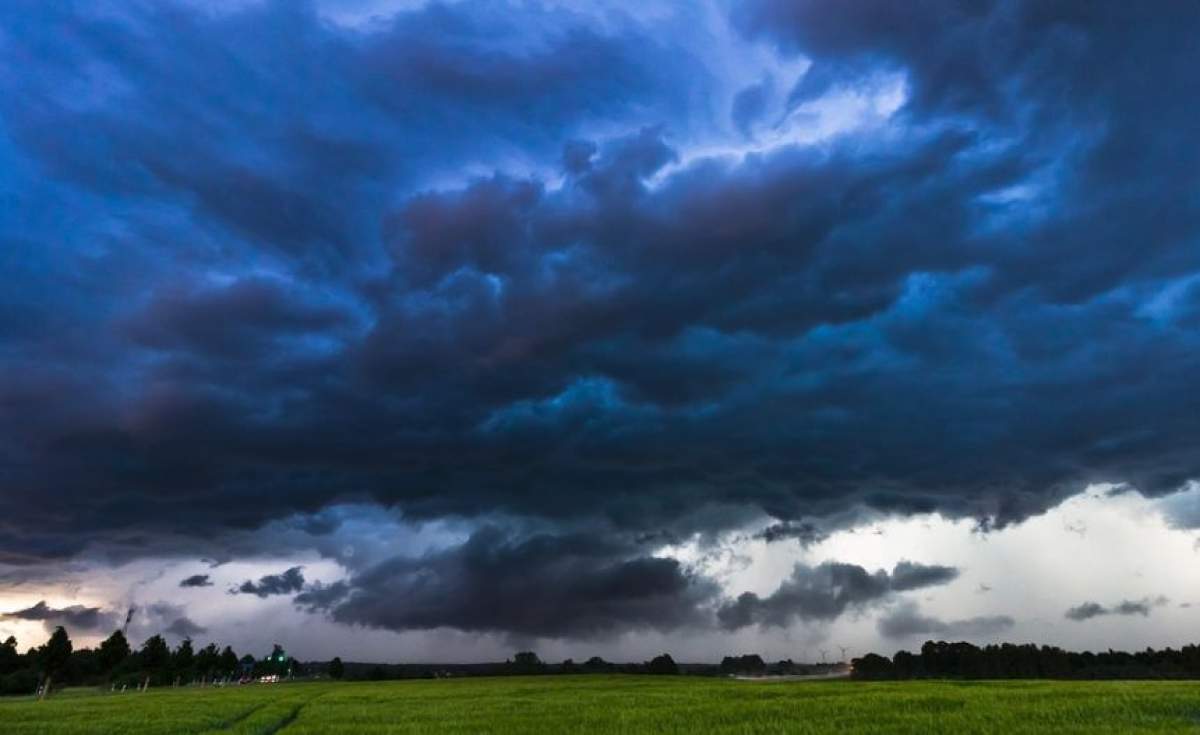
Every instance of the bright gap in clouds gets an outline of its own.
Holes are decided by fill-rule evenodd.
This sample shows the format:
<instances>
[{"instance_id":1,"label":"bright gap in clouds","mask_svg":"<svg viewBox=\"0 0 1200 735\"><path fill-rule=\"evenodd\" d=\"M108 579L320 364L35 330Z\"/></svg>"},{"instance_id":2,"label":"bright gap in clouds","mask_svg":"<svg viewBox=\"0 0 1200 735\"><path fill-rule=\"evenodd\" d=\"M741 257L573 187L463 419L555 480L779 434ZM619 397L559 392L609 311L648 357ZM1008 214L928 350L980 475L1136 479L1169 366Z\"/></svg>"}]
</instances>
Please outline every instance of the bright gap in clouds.
<instances>
[{"instance_id":1,"label":"bright gap in clouds","mask_svg":"<svg viewBox=\"0 0 1200 735\"><path fill-rule=\"evenodd\" d=\"M788 147L814 146L850 133L859 133L883 126L903 105L907 97L907 85L903 75L888 73L853 87L837 88L820 97L789 108L785 100L777 99L768 113L752 127L748 138L704 142L682 147L678 160L662 167L647 181L651 187L660 185L673 174L699 161L707 159L723 159L739 162L750 156L760 155Z\"/></svg>"},{"instance_id":2,"label":"bright gap in clouds","mask_svg":"<svg viewBox=\"0 0 1200 735\"><path fill-rule=\"evenodd\" d=\"M658 169L646 183L656 188L674 174L706 158L736 161L789 147L817 145L844 135L864 133L879 129L904 105L910 95L905 74L889 70L856 79L852 85L838 84L813 98L799 101L792 94L812 64L805 56L784 57L759 44L748 44L730 29L720 3L702 3L690 8L668 3L647 3L634 9L612 5L544 0L536 5L547 12L564 11L588 18L595 29L632 24L664 24L668 27L703 27L703 33L681 34L679 39L697 59L703 59L705 72L713 77L713 88L696 103L713 123L693 127L674 124L664 126L664 136L678 152L677 159ZM456 165L455 169L428 176L423 187L434 191L455 190L502 171L508 177L536 179L555 191L564 181L558 162L529 157L519 149L511 149L490 159ZM317 4L317 12L326 22L366 34L382 28L399 14L414 12L430 4L424 0L326 0ZM733 119L738 96L756 87L761 88L761 109L742 125ZM630 133L627 127L604 124L586 126L576 132L577 138L602 140ZM256 0L229 0L231 10L250 4Z\"/></svg>"},{"instance_id":3,"label":"bright gap in clouds","mask_svg":"<svg viewBox=\"0 0 1200 735\"><path fill-rule=\"evenodd\" d=\"M932 515L879 519L875 522L835 531L806 549L793 539L769 543L752 537L761 527L749 530L721 554L694 542L664 551L719 579L730 598L747 591L767 597L788 578L797 562L812 566L828 561L856 564L870 571L890 570L903 561L959 567L960 576L949 584L900 593L829 622L795 623L791 628L744 631L732 637L751 650L782 651L803 642L809 649L823 641L852 645L858 652L873 650L889 654L902 647L914 648L937 633L923 633L897 638L881 634L879 620L914 605L919 614L948 624L946 632L957 632L952 623L999 616L1012 617L1013 625L990 638L959 634L986 644L989 640L1028 641L1081 649L1128 648L1178 646L1191 640L1200 618L1200 532L1187 519L1200 520L1200 487L1194 485L1187 491L1153 500L1132 492L1115 492L1111 486L1093 486L1042 515L997 531L980 532L973 521ZM1145 603L1147 614L1108 614L1084 621L1068 620L1065 611L1088 601L1110 608L1126 602Z\"/></svg>"}]
</instances>

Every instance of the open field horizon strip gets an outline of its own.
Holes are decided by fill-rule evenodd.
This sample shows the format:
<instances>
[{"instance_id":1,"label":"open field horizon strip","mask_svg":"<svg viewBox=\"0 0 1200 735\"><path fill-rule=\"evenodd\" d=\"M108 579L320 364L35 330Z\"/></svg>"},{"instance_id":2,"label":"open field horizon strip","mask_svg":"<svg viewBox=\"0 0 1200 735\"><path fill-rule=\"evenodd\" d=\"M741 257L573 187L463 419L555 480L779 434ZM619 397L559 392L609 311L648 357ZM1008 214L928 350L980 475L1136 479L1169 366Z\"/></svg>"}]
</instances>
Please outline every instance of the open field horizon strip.
<instances>
[{"instance_id":1,"label":"open field horizon strip","mask_svg":"<svg viewBox=\"0 0 1200 735\"><path fill-rule=\"evenodd\" d=\"M1200 732L1200 685L1193 682L929 681L887 682L754 682L692 677L611 676L513 677L366 683L308 683L216 689L187 688L139 693L75 693L41 702L28 699L0 700L0 730L7 735L67 735L93 733L296 735L323 733L786 733L1193 733Z\"/></svg>"}]
</instances>

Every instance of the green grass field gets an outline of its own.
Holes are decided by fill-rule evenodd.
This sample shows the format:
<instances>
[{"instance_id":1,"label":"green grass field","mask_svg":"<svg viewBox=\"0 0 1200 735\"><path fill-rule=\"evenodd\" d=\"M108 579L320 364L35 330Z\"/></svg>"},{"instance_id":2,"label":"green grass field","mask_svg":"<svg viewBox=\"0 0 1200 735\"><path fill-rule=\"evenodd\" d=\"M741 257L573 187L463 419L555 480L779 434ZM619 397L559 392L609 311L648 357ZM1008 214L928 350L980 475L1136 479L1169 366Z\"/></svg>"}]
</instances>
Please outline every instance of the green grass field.
<instances>
[{"instance_id":1,"label":"green grass field","mask_svg":"<svg viewBox=\"0 0 1200 735\"><path fill-rule=\"evenodd\" d=\"M380 683L304 683L208 689L191 688L120 694L67 692L42 703L26 699L0 701L0 734L23 735L62 733L438 733L772 733L1101 733L1200 733L1200 682L925 682L863 683L847 681L803 682L747 682L705 678L630 676L549 677L404 681Z\"/></svg>"}]
</instances>

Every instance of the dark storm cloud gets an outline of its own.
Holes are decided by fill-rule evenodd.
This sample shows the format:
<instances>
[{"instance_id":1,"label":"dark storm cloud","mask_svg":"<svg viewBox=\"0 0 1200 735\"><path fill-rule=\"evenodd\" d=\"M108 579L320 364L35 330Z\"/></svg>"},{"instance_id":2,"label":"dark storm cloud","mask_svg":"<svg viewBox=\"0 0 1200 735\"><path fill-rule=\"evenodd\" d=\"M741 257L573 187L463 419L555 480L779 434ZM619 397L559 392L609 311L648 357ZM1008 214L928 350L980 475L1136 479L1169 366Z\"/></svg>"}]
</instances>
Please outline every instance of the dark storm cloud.
<instances>
[{"instance_id":1,"label":"dark storm cloud","mask_svg":"<svg viewBox=\"0 0 1200 735\"><path fill-rule=\"evenodd\" d=\"M190 639L196 636L207 632L207 629L194 623L190 618L184 616L173 619L163 630L163 633L185 639Z\"/></svg>"},{"instance_id":2,"label":"dark storm cloud","mask_svg":"<svg viewBox=\"0 0 1200 735\"><path fill-rule=\"evenodd\" d=\"M45 601L41 601L31 607L10 612L0 613L0 619L7 620L42 621L48 631L60 625L71 631L92 632L114 628L116 624L115 614L97 607L74 605L62 608L49 607Z\"/></svg>"},{"instance_id":3,"label":"dark storm cloud","mask_svg":"<svg viewBox=\"0 0 1200 735\"><path fill-rule=\"evenodd\" d=\"M317 516L333 503L382 503L414 519L516 517L543 524L550 539L602 544L587 531L670 539L775 518L781 530L851 514L940 512L995 528L1039 513L1091 482L1120 482L1161 495L1200 475L1197 306L1200 152L1192 141L1200 11L1185 2L1154 10L1129 3L857 3L756 1L738 5L731 22L748 38L814 61L794 91L756 71L728 91L675 39L703 28L665 13L667 27L521 6L435 3L357 31L322 22L309 5L268 1L221 13L170 3L8 3L0 13L0 269L8 286L0 295L0 560L23 564L121 545L132 556L165 553L297 515ZM357 578L333 616L374 626L520 630L593 634L624 624L666 628L690 619L683 607L706 597L676 564L632 552L572 552L577 575L540 560L528 574L556 582L567 620L521 619L514 598L474 592L492 573L523 587L508 560L526 546L501 538L493 556L472 545L429 558L428 587L413 560L395 560ZM909 99L884 129L727 159L696 158L688 145L719 133L731 111L745 134L769 124L769 96L784 93L795 106L831 90L867 91L890 75L906 79ZM815 568L808 575L846 575L846 591L821 599L808 577L792 583L817 618L898 590L893 574L874 597L875 574ZM769 596L730 609L734 619L773 621L789 614ZM424 606L388 606L388 583ZM646 592L618 606L605 584ZM468 606L498 598L494 624Z\"/></svg>"},{"instance_id":4,"label":"dark storm cloud","mask_svg":"<svg viewBox=\"0 0 1200 735\"><path fill-rule=\"evenodd\" d=\"M1080 622L1098 617L1111 615L1128 616L1139 615L1145 617L1149 616L1153 608L1163 606L1169 603L1168 598L1161 596L1151 598L1144 598L1140 600L1124 600L1110 607L1091 601L1082 603L1067 610L1064 616L1069 620Z\"/></svg>"},{"instance_id":5,"label":"dark storm cloud","mask_svg":"<svg viewBox=\"0 0 1200 735\"><path fill-rule=\"evenodd\" d=\"M905 561L896 565L891 574L881 569L872 573L858 565L835 562L826 562L814 567L798 563L776 591L765 597L749 592L744 593L719 608L717 615L720 625L727 629L738 629L752 625L786 627L797 621L828 621L838 618L849 609L860 609L889 598L893 593L946 584L958 576L958 570L952 567L930 566Z\"/></svg>"},{"instance_id":6,"label":"dark storm cloud","mask_svg":"<svg viewBox=\"0 0 1200 735\"><path fill-rule=\"evenodd\" d=\"M1008 615L980 616L961 620L945 621L930 616L922 615L914 603L901 604L878 619L877 628L880 634L887 638L904 638L912 636L927 636L945 639L962 639L975 640L994 636L1007 630L1013 626L1015 621Z\"/></svg>"},{"instance_id":7,"label":"dark storm cloud","mask_svg":"<svg viewBox=\"0 0 1200 735\"><path fill-rule=\"evenodd\" d=\"M786 52L806 54L814 60L812 73L834 84L853 85L872 70L893 69L906 74L911 92L905 111L913 120L938 121L971 120L975 129L996 139L1015 134L1027 145L1057 144L1076 148L1070 158L1080 169L1073 183L1025 206L1054 205L1056 221L1035 232L1028 246L1041 251L1050 238L1060 238L1058 254L1083 255L1092 244L1101 245L1098 259L1091 263L1076 263L1039 283L1051 300L1079 303L1111 289L1116 281L1196 271L1192 259L1179 257L1179 237L1196 226L1195 212L1172 188L1196 180L1197 152L1174 157L1195 110L1186 100L1193 85L1184 69L1198 53L1189 39L1200 18L1194 7L1174 6L1161 14L1119 2L966 1L895 4L880 0L844 4L827 0L753 0L738 6L734 22L751 37L771 39ZM997 263L1004 278L1027 278L1044 256L1006 241L1009 252ZM1088 243L1086 214L1117 205L1118 215ZM1132 253L1118 243L1133 237L1149 237L1148 250ZM1117 59L1131 52L1148 62L1146 66ZM1143 83L1148 73L1160 86L1148 91Z\"/></svg>"},{"instance_id":8,"label":"dark storm cloud","mask_svg":"<svg viewBox=\"0 0 1200 735\"><path fill-rule=\"evenodd\" d=\"M908 561L901 561L894 568L892 574L892 589L896 591L905 591L917 589L924 587L948 584L959 576L960 570L956 567L940 565L925 565Z\"/></svg>"},{"instance_id":9,"label":"dark storm cloud","mask_svg":"<svg viewBox=\"0 0 1200 735\"><path fill-rule=\"evenodd\" d=\"M196 574L185 578L179 582L179 587L189 587L193 588L213 586L210 575L204 574Z\"/></svg>"},{"instance_id":10,"label":"dark storm cloud","mask_svg":"<svg viewBox=\"0 0 1200 735\"><path fill-rule=\"evenodd\" d=\"M310 612L326 611L347 597L351 589L350 585L345 580L329 584L315 582L293 598L296 605Z\"/></svg>"},{"instance_id":11,"label":"dark storm cloud","mask_svg":"<svg viewBox=\"0 0 1200 735\"><path fill-rule=\"evenodd\" d=\"M798 522L773 523L754 536L769 543L787 540L795 540L802 546L806 547L819 543L829 537L828 533L815 525L810 523Z\"/></svg>"},{"instance_id":12,"label":"dark storm cloud","mask_svg":"<svg viewBox=\"0 0 1200 735\"><path fill-rule=\"evenodd\" d=\"M1168 603L1168 599L1164 597L1160 597L1153 600L1148 598L1136 601L1126 600L1119 603L1112 608L1112 613L1118 615L1140 615L1144 617L1149 615L1152 607L1161 606Z\"/></svg>"},{"instance_id":13,"label":"dark storm cloud","mask_svg":"<svg viewBox=\"0 0 1200 735\"><path fill-rule=\"evenodd\" d=\"M234 358L254 356L254 351L286 349L286 341L326 333L334 334L349 321L349 316L337 306L312 299L307 302L290 290L290 284L259 278L246 278L229 285L191 290L158 291L142 313L131 320L127 327L130 336L135 342L163 351L194 351L209 357Z\"/></svg>"},{"instance_id":14,"label":"dark storm cloud","mask_svg":"<svg viewBox=\"0 0 1200 735\"><path fill-rule=\"evenodd\" d=\"M190 639L207 632L206 628L194 622L187 614L184 606L163 601L159 601L140 608L141 615L135 628L146 636L163 634L181 639ZM131 610L126 623L127 628L135 610Z\"/></svg>"},{"instance_id":15,"label":"dark storm cloud","mask_svg":"<svg viewBox=\"0 0 1200 735\"><path fill-rule=\"evenodd\" d=\"M1081 621L1108 614L1110 611L1105 607L1095 602L1084 602L1077 606L1068 609L1065 614L1065 618L1075 621Z\"/></svg>"},{"instance_id":16,"label":"dark storm cloud","mask_svg":"<svg viewBox=\"0 0 1200 735\"><path fill-rule=\"evenodd\" d=\"M288 569L278 574L271 574L260 577L257 583L249 580L230 590L230 594L250 594L263 598L270 596L297 593L304 587L305 579L301 567L297 566Z\"/></svg>"},{"instance_id":17,"label":"dark storm cloud","mask_svg":"<svg viewBox=\"0 0 1200 735\"><path fill-rule=\"evenodd\" d=\"M337 622L401 631L446 627L469 631L556 638L594 638L637 629L670 630L686 626L708 625L703 609L717 594L716 584L687 570L675 559L639 556L636 546L601 540L591 535L551 535L515 536L496 527L484 527L459 546L418 557L397 557L382 562L343 582L310 588L295 598L297 605L314 611L324 609Z\"/></svg>"}]
</instances>

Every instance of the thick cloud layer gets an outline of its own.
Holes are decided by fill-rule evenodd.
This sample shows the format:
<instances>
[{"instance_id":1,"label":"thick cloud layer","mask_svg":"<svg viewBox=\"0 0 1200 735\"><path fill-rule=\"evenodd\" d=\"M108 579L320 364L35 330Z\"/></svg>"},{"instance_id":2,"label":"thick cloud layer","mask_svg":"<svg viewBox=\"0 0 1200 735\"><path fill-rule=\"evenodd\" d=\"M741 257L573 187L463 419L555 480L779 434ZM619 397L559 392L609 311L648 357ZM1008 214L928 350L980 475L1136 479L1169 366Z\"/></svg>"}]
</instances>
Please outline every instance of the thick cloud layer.
<instances>
[{"instance_id":1,"label":"thick cloud layer","mask_svg":"<svg viewBox=\"0 0 1200 735\"><path fill-rule=\"evenodd\" d=\"M325 609L339 622L401 631L450 627L465 631L500 632L524 636L589 638L631 630L665 630L708 624L702 610L716 596L716 586L710 581L689 573L676 559L640 556L637 548L584 535L513 537L498 528L488 526L472 535L463 545L417 558L400 556L377 564L344 583L314 587L296 597L296 603L314 610Z\"/></svg>"},{"instance_id":2,"label":"thick cloud layer","mask_svg":"<svg viewBox=\"0 0 1200 735\"><path fill-rule=\"evenodd\" d=\"M348 582L304 591L341 621L402 629L434 627L589 635L627 625L662 629L686 624L712 596L700 579L626 540L719 532L772 516L765 539L820 540L827 518L934 511L999 527L1041 512L1092 482L1112 482L1161 496L1200 476L1200 392L1193 389L1200 367L1200 150L1193 144L1200 10L1190 3L1155 9L1124 2L915 3L758 0L725 5L668 4L658 11L432 3L353 28L330 22L316 5L262 0L217 10L183 2L8 2L0 11L0 376L0 564L29 564L119 549L126 557L226 549L224 538L299 514L315 520L334 503L381 504L412 519L518 520L540 530L512 536L481 531L461 550L383 563ZM772 595L721 608L728 627L827 616L899 590L948 581L948 569L878 576L818 566ZM557 624L505 595L524 578L553 581L567 613ZM304 581L294 578L245 583L247 595L297 594ZM822 598L817 580L837 575L853 590ZM632 598L618 603L605 589L628 585Z\"/></svg>"}]
</instances>

